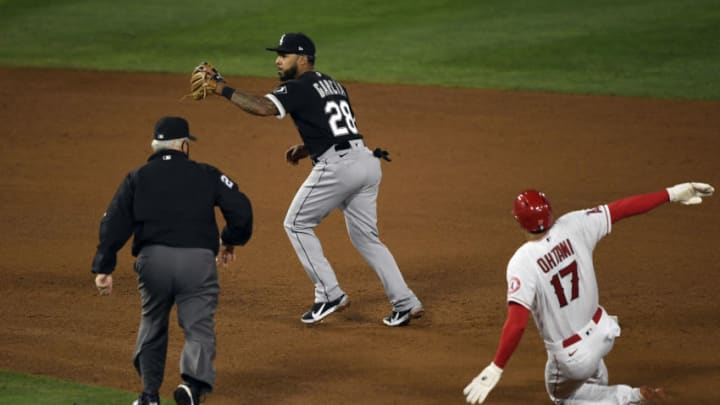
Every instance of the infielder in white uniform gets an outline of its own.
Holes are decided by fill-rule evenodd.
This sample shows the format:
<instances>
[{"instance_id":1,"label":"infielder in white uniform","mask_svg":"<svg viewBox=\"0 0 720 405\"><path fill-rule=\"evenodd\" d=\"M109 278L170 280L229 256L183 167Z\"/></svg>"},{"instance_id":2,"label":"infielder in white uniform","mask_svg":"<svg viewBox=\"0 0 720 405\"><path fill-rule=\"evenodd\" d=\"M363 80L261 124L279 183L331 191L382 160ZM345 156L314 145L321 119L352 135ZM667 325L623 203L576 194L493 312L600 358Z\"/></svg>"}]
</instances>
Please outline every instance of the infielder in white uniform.
<instances>
[{"instance_id":1,"label":"infielder in white uniform","mask_svg":"<svg viewBox=\"0 0 720 405\"><path fill-rule=\"evenodd\" d=\"M365 146L345 87L330 77L314 70L315 47L310 38L301 33L287 33L281 36L278 46L266 49L277 53L276 64L282 84L263 97L236 90L221 81L214 90L245 111L260 116L292 117L303 141L286 152L286 160L294 165L307 156L312 159L313 169L298 191L285 217L284 226L303 267L315 286L314 305L300 317L303 323L312 324L319 322L332 313L347 308L351 302L342 289L314 231L319 222L337 208L342 209L351 241L379 278L393 307L390 315L382 319L386 326L403 326L424 314L423 306L407 285L390 250L380 241L377 224L377 198L381 177L381 159L389 160L387 152L378 148L372 151Z\"/></svg>"},{"instance_id":2,"label":"infielder in white uniform","mask_svg":"<svg viewBox=\"0 0 720 405\"><path fill-rule=\"evenodd\" d=\"M610 351L621 330L616 318L608 315L600 304L592 257L596 244L611 231L612 225L623 218L647 212L669 201L689 205L701 203L703 197L711 196L715 188L705 183L684 183L657 192L633 196L590 209L571 212L555 221L549 201L542 192L531 190L521 193L515 200L513 214L525 231L527 242L520 247L511 258L507 267L508 300L508 315L494 359L463 391L468 403L482 403L499 380L505 366L521 339L530 311L544 341L548 357L545 372L546 389L554 404L637 404L664 397L663 389L646 387L634 388L627 385L608 385L608 372L603 359Z\"/></svg>"}]
</instances>

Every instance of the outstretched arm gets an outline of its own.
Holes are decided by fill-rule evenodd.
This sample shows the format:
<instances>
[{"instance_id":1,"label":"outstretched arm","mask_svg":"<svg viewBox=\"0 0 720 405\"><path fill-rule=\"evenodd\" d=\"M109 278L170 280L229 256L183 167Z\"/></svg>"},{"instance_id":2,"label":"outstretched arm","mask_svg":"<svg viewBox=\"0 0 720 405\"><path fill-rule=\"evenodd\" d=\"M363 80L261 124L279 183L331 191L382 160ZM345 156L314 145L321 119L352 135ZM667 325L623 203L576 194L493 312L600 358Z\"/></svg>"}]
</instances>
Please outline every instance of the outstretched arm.
<instances>
[{"instance_id":1,"label":"outstretched arm","mask_svg":"<svg viewBox=\"0 0 720 405\"><path fill-rule=\"evenodd\" d=\"M243 110L251 114L261 116L275 116L279 114L279 111L272 101L263 96L258 96L236 90L228 86L224 83L220 82L214 90L216 94L221 95Z\"/></svg>"},{"instance_id":2,"label":"outstretched arm","mask_svg":"<svg viewBox=\"0 0 720 405\"><path fill-rule=\"evenodd\" d=\"M668 194L666 190L655 192L628 197L609 203L608 206L611 218L613 224L624 218L645 213L669 201Z\"/></svg>"},{"instance_id":3,"label":"outstretched arm","mask_svg":"<svg viewBox=\"0 0 720 405\"><path fill-rule=\"evenodd\" d=\"M621 199L608 204L611 220L613 224L622 219L647 212L667 202L679 202L685 205L701 204L703 197L707 197L713 194L714 188L708 184L702 183L683 183L666 189L661 191L633 196Z\"/></svg>"},{"instance_id":4,"label":"outstretched arm","mask_svg":"<svg viewBox=\"0 0 720 405\"><path fill-rule=\"evenodd\" d=\"M529 310L523 306L513 302L508 305L508 315L504 325L500 340L493 363L503 369L519 344L523 335L529 316Z\"/></svg>"},{"instance_id":5,"label":"outstretched arm","mask_svg":"<svg viewBox=\"0 0 720 405\"><path fill-rule=\"evenodd\" d=\"M466 386L463 392L466 397L466 402L471 404L482 403L490 392L499 381L504 368L508 361L519 344L523 335L529 316L529 310L523 306L517 303L511 302L508 307L508 314L494 359L471 383Z\"/></svg>"}]
</instances>

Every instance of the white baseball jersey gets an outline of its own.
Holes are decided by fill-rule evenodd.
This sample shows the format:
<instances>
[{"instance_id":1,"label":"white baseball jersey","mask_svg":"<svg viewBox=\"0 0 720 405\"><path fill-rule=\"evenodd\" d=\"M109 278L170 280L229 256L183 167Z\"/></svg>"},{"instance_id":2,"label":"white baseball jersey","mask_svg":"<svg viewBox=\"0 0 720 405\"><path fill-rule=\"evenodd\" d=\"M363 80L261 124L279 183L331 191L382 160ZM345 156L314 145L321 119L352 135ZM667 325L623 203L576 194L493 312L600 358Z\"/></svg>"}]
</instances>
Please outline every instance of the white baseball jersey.
<instances>
[{"instance_id":1,"label":"white baseball jersey","mask_svg":"<svg viewBox=\"0 0 720 405\"><path fill-rule=\"evenodd\" d=\"M518 249L508 263L507 272L508 291L507 300L523 305L531 311L541 335L546 342L560 341L572 335L590 321L598 307L598 291L592 256L596 243L611 232L611 220L607 205L603 205L592 209L571 212L560 217L542 239L527 242Z\"/></svg>"}]
</instances>

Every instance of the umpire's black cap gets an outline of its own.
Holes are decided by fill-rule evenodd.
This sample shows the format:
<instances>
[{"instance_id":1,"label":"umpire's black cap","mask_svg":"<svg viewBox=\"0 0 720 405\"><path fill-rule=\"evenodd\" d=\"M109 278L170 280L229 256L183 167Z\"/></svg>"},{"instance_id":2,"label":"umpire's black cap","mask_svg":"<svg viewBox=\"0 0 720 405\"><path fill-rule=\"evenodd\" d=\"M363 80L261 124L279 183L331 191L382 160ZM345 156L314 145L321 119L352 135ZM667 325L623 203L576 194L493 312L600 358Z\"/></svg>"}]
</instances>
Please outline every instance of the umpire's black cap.
<instances>
[{"instance_id":1,"label":"umpire's black cap","mask_svg":"<svg viewBox=\"0 0 720 405\"><path fill-rule=\"evenodd\" d=\"M286 33L281 36L277 47L268 47L267 50L285 53L297 54L315 56L315 46L311 39L306 35L302 33Z\"/></svg>"},{"instance_id":2,"label":"umpire's black cap","mask_svg":"<svg viewBox=\"0 0 720 405\"><path fill-rule=\"evenodd\" d=\"M159 119L156 124L154 130L154 139L161 141L184 138L188 138L194 141L198 139L189 133L189 124L183 117L166 116Z\"/></svg>"}]
</instances>

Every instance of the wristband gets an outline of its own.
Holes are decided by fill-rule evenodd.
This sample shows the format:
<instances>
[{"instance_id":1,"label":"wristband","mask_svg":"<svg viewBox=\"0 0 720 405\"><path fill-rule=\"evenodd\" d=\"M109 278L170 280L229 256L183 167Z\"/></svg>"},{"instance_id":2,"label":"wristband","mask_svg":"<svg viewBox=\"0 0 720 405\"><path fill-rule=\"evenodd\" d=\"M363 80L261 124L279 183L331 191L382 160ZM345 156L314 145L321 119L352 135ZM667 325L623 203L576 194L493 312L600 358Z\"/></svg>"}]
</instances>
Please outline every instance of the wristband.
<instances>
[{"instance_id":1,"label":"wristband","mask_svg":"<svg viewBox=\"0 0 720 405\"><path fill-rule=\"evenodd\" d=\"M229 100L231 100L233 94L234 94L235 91L236 90L228 86L224 86L221 92L221 95Z\"/></svg>"}]
</instances>

